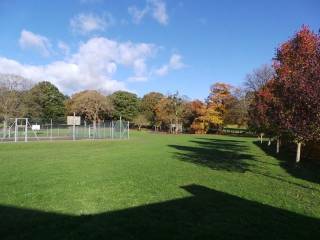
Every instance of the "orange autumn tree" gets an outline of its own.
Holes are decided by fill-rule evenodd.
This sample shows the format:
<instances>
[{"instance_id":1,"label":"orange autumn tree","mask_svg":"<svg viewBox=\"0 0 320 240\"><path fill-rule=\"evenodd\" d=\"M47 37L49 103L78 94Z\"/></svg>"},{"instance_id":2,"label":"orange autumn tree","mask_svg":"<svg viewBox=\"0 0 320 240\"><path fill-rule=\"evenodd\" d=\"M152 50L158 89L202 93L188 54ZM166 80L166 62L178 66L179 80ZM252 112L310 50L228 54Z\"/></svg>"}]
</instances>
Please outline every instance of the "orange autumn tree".
<instances>
[{"instance_id":1,"label":"orange autumn tree","mask_svg":"<svg viewBox=\"0 0 320 240\"><path fill-rule=\"evenodd\" d=\"M235 99L233 95L232 96L232 91L233 87L229 84L223 83L218 82L218 83L213 84L210 89L210 94L207 100L207 116L210 120L211 124L215 126L213 127L219 128L223 125L225 116L233 103Z\"/></svg>"},{"instance_id":2,"label":"orange autumn tree","mask_svg":"<svg viewBox=\"0 0 320 240\"><path fill-rule=\"evenodd\" d=\"M219 128L223 125L225 116L233 103L234 103L235 98L232 94L233 86L223 83L216 83L211 86L210 90L210 94L205 103L198 100L192 102L191 107L193 114L195 117L192 123L191 128L194 133L203 134L207 133L210 128L211 127L215 128Z\"/></svg>"},{"instance_id":3,"label":"orange autumn tree","mask_svg":"<svg viewBox=\"0 0 320 240\"><path fill-rule=\"evenodd\" d=\"M207 125L202 117L205 116L207 107L205 103L199 100L195 100L190 103L190 107L192 114L194 118L192 123L191 126L192 131L197 134L205 134L207 131Z\"/></svg>"},{"instance_id":4,"label":"orange autumn tree","mask_svg":"<svg viewBox=\"0 0 320 240\"><path fill-rule=\"evenodd\" d=\"M203 134L207 133L211 124L222 124L222 122L223 122L219 116L219 113L217 112L212 108L208 108L206 104L203 103L202 110L202 114L195 118L191 126L191 130L192 129L194 133L199 134Z\"/></svg>"}]
</instances>

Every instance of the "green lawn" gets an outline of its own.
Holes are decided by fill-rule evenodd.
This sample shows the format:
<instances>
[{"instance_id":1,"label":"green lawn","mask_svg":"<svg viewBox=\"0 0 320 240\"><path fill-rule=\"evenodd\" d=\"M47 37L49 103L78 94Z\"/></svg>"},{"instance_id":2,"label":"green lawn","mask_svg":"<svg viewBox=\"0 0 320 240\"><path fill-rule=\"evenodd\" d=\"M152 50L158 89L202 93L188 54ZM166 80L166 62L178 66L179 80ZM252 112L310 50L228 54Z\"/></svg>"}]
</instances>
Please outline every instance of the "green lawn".
<instances>
[{"instance_id":1,"label":"green lawn","mask_svg":"<svg viewBox=\"0 0 320 240\"><path fill-rule=\"evenodd\" d=\"M257 139L221 136L152 134L133 132L130 140L100 141L70 141L15 143L0 144L0 239L169 239L320 239L320 172L313 168L297 167L267 154L258 144L253 142Z\"/></svg>"}]
</instances>

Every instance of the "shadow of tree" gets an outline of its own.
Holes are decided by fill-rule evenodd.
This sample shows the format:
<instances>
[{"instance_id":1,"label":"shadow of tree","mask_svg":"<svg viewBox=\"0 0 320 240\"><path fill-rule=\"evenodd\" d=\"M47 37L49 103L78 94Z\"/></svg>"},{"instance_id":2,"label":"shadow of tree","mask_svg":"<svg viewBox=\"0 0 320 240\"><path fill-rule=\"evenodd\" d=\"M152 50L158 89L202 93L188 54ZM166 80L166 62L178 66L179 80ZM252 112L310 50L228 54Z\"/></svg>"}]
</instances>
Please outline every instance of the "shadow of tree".
<instances>
[{"instance_id":1,"label":"shadow of tree","mask_svg":"<svg viewBox=\"0 0 320 240\"><path fill-rule=\"evenodd\" d=\"M276 155L274 143L270 146L266 146L268 145L264 143L262 145L261 143L257 141L253 143L265 152L264 153L275 158L280 161L279 162L281 167L286 170L287 173L294 177L309 181L309 182L320 183L320 165L315 163L312 161L303 161L298 164L295 163L295 157L293 152L286 148L282 147L279 154L277 154Z\"/></svg>"},{"instance_id":2,"label":"shadow of tree","mask_svg":"<svg viewBox=\"0 0 320 240\"><path fill-rule=\"evenodd\" d=\"M290 173L296 177L304 176L304 179L315 181L320 178L320 171L309 169L304 166L298 167L285 160L279 160L279 162L269 162L255 155L248 154L250 146L245 144L244 141L229 139L220 139L198 138L197 139L189 142L196 144L192 146L184 145L168 145L178 151L173 154L180 160L208 167L212 169L230 171L243 173L247 171L253 174L279 181L302 188L319 192L319 189L296 182L285 176L274 175L267 169L269 168L262 167L263 165L278 166L285 168ZM262 147L264 146L264 151L270 150L270 153L266 152L264 153L277 157L276 155L271 153L271 149L275 147L269 147L256 142L254 142L257 146ZM281 153L286 157L285 153Z\"/></svg>"},{"instance_id":3,"label":"shadow of tree","mask_svg":"<svg viewBox=\"0 0 320 240\"><path fill-rule=\"evenodd\" d=\"M178 158L184 161L191 162L195 164L203 165L211 168L217 170L222 170L238 172L244 172L248 170L249 165L246 160L253 160L253 156L247 153L248 151L248 147L244 145L242 141L234 140L216 139L200 138L196 138L198 139L190 142L198 144L195 146L169 145L169 146L179 151L175 152L175 154Z\"/></svg>"},{"instance_id":4,"label":"shadow of tree","mask_svg":"<svg viewBox=\"0 0 320 240\"><path fill-rule=\"evenodd\" d=\"M74 216L6 206L0 206L1 223L0 228L1 239L149 239L241 239L320 239L320 219L304 216L296 213L247 200L225 193L214 190L198 185L189 185L182 188L192 194L190 197L105 213L90 215Z\"/></svg>"}]
</instances>

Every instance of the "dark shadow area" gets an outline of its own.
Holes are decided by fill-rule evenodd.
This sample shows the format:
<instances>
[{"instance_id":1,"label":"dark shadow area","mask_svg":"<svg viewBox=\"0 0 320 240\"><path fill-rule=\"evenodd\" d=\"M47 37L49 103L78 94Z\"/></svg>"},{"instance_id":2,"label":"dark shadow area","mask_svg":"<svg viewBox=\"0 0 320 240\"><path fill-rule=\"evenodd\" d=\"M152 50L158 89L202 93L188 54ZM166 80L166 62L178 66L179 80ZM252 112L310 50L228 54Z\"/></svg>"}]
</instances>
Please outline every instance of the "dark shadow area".
<instances>
[{"instance_id":1,"label":"dark shadow area","mask_svg":"<svg viewBox=\"0 0 320 240\"><path fill-rule=\"evenodd\" d=\"M286 148L284 147L280 148L280 153L276 154L275 150L276 148L273 143L270 147L265 143L262 144L258 141L253 143L265 152L264 153L275 158L279 160L280 166L286 170L289 174L297 178L303 179L312 182L316 183L320 183L320 164L315 162L310 159L304 159L305 161L302 160L299 164L296 164L295 159L295 152L290 148Z\"/></svg>"},{"instance_id":2,"label":"dark shadow area","mask_svg":"<svg viewBox=\"0 0 320 240\"><path fill-rule=\"evenodd\" d=\"M177 157L179 159L184 161L206 166L216 170L222 170L240 172L244 172L248 170L249 166L248 162L245 160L254 160L253 156L245 152L248 152L248 147L243 145L243 141L232 140L216 139L200 138L196 138L198 139L190 142L198 144L197 146L175 145L168 145L178 151L174 153Z\"/></svg>"},{"instance_id":3,"label":"dark shadow area","mask_svg":"<svg viewBox=\"0 0 320 240\"><path fill-rule=\"evenodd\" d=\"M302 188L320 192L319 190L296 182L291 181L284 177L271 174L267 171L261 170L258 164L265 165L279 166L285 168L288 172L296 177L298 177L315 182L320 181L320 176L319 165L315 169L312 165L302 164L298 166L288 159L292 156L283 151L279 156L272 152L275 148L275 146L267 146L267 144L261 144L257 142L253 142L262 149L268 155L278 158L279 162L278 163L274 163L262 160L253 155L247 154L249 146L244 145L244 142L240 140L214 139L202 138L200 137L190 142L197 144L195 146L181 145L168 145L177 150L174 154L178 159L195 164L203 165L212 169L238 172L242 173L248 171L254 174L269 178L297 186Z\"/></svg>"},{"instance_id":4,"label":"dark shadow area","mask_svg":"<svg viewBox=\"0 0 320 240\"><path fill-rule=\"evenodd\" d=\"M0 230L1 239L131 239L179 239L183 240L194 239L282 239L320 239L320 219L310 217L247 200L228 194L197 185L189 185L182 188L194 195L180 199L95 215L71 216L5 206L0 206L1 225Z\"/></svg>"}]
</instances>

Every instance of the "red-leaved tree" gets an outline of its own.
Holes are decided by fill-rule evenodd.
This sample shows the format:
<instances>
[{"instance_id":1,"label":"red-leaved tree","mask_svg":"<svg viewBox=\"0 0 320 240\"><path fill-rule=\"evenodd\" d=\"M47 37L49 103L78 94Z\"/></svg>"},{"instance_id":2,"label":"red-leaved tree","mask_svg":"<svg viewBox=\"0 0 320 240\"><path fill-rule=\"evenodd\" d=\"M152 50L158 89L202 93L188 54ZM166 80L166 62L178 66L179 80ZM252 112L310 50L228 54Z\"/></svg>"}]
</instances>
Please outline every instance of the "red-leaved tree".
<instances>
[{"instance_id":1,"label":"red-leaved tree","mask_svg":"<svg viewBox=\"0 0 320 240\"><path fill-rule=\"evenodd\" d=\"M281 119L281 127L287 129L291 134L297 144L297 149L296 162L300 162L301 145L306 142L320 139L320 36L312 31L304 25L301 30L295 34L293 38L281 45L277 52L274 66L276 73L274 84L274 95L278 100L281 107L280 115Z\"/></svg>"},{"instance_id":2,"label":"red-leaved tree","mask_svg":"<svg viewBox=\"0 0 320 240\"><path fill-rule=\"evenodd\" d=\"M261 89L254 94L254 97L249 107L249 127L260 133L261 143L262 141L262 135L265 134L270 138L275 136L277 140L277 153L279 152L280 142L280 137L282 132L280 122L280 118L279 114L281 109L281 105L279 103L278 99L273 95L274 87L274 80L272 79L267 82Z\"/></svg>"}]
</instances>

